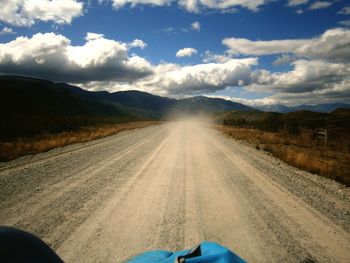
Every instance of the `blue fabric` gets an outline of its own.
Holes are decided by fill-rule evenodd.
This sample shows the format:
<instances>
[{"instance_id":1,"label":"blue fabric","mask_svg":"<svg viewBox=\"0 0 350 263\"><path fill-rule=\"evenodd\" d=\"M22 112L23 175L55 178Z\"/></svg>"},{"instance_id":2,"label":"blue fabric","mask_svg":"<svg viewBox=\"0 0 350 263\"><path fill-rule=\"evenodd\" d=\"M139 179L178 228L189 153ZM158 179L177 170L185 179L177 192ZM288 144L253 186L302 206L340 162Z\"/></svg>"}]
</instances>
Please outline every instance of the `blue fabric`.
<instances>
[{"instance_id":1,"label":"blue fabric","mask_svg":"<svg viewBox=\"0 0 350 263\"><path fill-rule=\"evenodd\" d=\"M245 263L245 261L235 254L228 249L216 243L212 242L203 242L200 244L201 252L201 256L199 256L185 259L185 263ZM135 257L126 262L133 263L172 263L176 262L177 257L186 255L192 251L190 250L183 250L178 252L174 252L164 251L158 250L160 251L154 251L146 252Z\"/></svg>"}]
</instances>

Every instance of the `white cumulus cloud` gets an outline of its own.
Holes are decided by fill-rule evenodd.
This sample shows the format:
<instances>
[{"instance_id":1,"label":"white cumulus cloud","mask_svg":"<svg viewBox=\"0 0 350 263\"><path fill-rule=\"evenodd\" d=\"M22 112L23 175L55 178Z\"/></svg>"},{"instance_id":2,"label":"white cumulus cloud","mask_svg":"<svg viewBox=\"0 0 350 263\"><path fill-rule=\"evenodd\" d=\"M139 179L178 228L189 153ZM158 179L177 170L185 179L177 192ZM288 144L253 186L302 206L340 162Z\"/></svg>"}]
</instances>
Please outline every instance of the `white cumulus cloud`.
<instances>
[{"instance_id":1,"label":"white cumulus cloud","mask_svg":"<svg viewBox=\"0 0 350 263\"><path fill-rule=\"evenodd\" d=\"M332 2L326 1L316 1L316 2L311 5L310 5L309 9L311 10L322 9L326 8L332 5Z\"/></svg>"},{"instance_id":2,"label":"white cumulus cloud","mask_svg":"<svg viewBox=\"0 0 350 263\"><path fill-rule=\"evenodd\" d=\"M278 40L256 41L240 38L227 38L223 40L223 44L227 46L231 54L256 55L267 55L287 53L292 53L298 56L313 59L325 59L333 61L350 61L350 30L345 28L336 28L325 31L321 36L308 39L296 39Z\"/></svg>"},{"instance_id":3,"label":"white cumulus cloud","mask_svg":"<svg viewBox=\"0 0 350 263\"><path fill-rule=\"evenodd\" d=\"M346 27L350 27L350 20L341 20L343 21L339 21L338 24Z\"/></svg>"},{"instance_id":4,"label":"white cumulus cloud","mask_svg":"<svg viewBox=\"0 0 350 263\"><path fill-rule=\"evenodd\" d=\"M104 34L100 34L96 33L88 32L85 37L86 42L87 41L90 41L98 39L104 38Z\"/></svg>"},{"instance_id":5,"label":"white cumulus cloud","mask_svg":"<svg viewBox=\"0 0 350 263\"><path fill-rule=\"evenodd\" d=\"M17 26L29 26L33 25L37 21L51 21L58 24L69 24L73 19L82 15L83 11L83 3L76 0L12 0L10 1L4 0L1 1L0 16L0 21L9 24Z\"/></svg>"},{"instance_id":6,"label":"white cumulus cloud","mask_svg":"<svg viewBox=\"0 0 350 263\"><path fill-rule=\"evenodd\" d=\"M338 14L349 15L350 13L350 6L347 6L343 8L338 12Z\"/></svg>"},{"instance_id":7,"label":"white cumulus cloud","mask_svg":"<svg viewBox=\"0 0 350 263\"><path fill-rule=\"evenodd\" d=\"M231 59L221 63L206 63L189 66L183 66L171 63L162 63L154 67L154 74L139 80L131 85L123 83L109 82L98 82L88 83L84 86L91 90L103 90L107 88L110 91L117 91L122 90L135 89L164 96L177 97L182 97L190 95L199 95L205 93L212 93L216 91L224 89L229 86L243 86L251 83L252 76L252 72L251 68L258 63L256 58L247 58L245 59Z\"/></svg>"},{"instance_id":8,"label":"white cumulus cloud","mask_svg":"<svg viewBox=\"0 0 350 263\"><path fill-rule=\"evenodd\" d=\"M298 60L292 63L294 69L288 72L276 73L272 73L265 70L255 71L253 79L253 85L266 85L265 90L274 91L298 93L302 93L306 91L319 90L329 88L334 84L343 81L349 75L350 71L349 64L327 62L320 60L314 60L310 61L306 60Z\"/></svg>"},{"instance_id":9,"label":"white cumulus cloud","mask_svg":"<svg viewBox=\"0 0 350 263\"><path fill-rule=\"evenodd\" d=\"M72 46L70 40L64 36L53 33L39 33L34 35L30 38L26 37L19 37L12 41L4 44L0 44L0 73L5 74L12 74L34 76L62 82L80 83L97 80L109 80L131 82L146 76L152 74L153 69L149 62L142 58L137 56L129 56L127 44L117 41L104 38L103 35L88 33L86 37L87 42L83 45L79 46Z\"/></svg>"},{"instance_id":10,"label":"white cumulus cloud","mask_svg":"<svg viewBox=\"0 0 350 263\"><path fill-rule=\"evenodd\" d=\"M200 22L196 21L191 24L191 29L194 31L200 31L201 29L201 27Z\"/></svg>"},{"instance_id":11,"label":"white cumulus cloud","mask_svg":"<svg viewBox=\"0 0 350 263\"><path fill-rule=\"evenodd\" d=\"M249 100L245 99L233 98L233 100L239 102L251 105L262 104L273 104L280 103L288 105L317 103L324 102L347 102L350 98L350 68L349 63L342 63L328 62L321 60L297 60L292 63L293 69L286 72L272 72L262 69L254 69L258 64L257 58L234 59L226 56L208 53L216 62L198 64L191 66L185 66L169 63L163 63L154 67L154 74L130 84L126 83L106 82L90 82L84 86L91 90L102 90L117 91L122 90L135 89L165 96L176 97L183 97L191 95L200 95L204 94L212 96L218 91L239 86L243 88L246 93L250 92L272 94L262 99Z\"/></svg>"},{"instance_id":12,"label":"white cumulus cloud","mask_svg":"<svg viewBox=\"0 0 350 263\"><path fill-rule=\"evenodd\" d=\"M257 70L252 73L252 83L244 87L247 92L267 92L275 94L266 98L275 103L290 104L308 104L333 101L344 102L350 100L350 67L349 63L334 63L321 60L298 60L292 63L293 69L287 72L270 72L266 70Z\"/></svg>"},{"instance_id":13,"label":"white cumulus cloud","mask_svg":"<svg viewBox=\"0 0 350 263\"><path fill-rule=\"evenodd\" d=\"M135 82L137 88L143 90L156 93L161 95L180 96L186 94L200 94L203 92L214 92L226 88L227 86L244 85L250 83L251 79L251 67L257 65L257 58L247 58L245 59L232 59L223 63L206 63L189 66L181 66L176 64L166 63L161 64L155 67L155 74L136 83Z\"/></svg>"},{"instance_id":14,"label":"white cumulus cloud","mask_svg":"<svg viewBox=\"0 0 350 263\"><path fill-rule=\"evenodd\" d=\"M158 6L162 6L169 5L171 1L169 0L108 0L112 2L113 6L115 9L119 9L127 5L134 7L137 5L147 5Z\"/></svg>"},{"instance_id":15,"label":"white cumulus cloud","mask_svg":"<svg viewBox=\"0 0 350 263\"><path fill-rule=\"evenodd\" d=\"M206 50L202 56L203 58L203 62L207 63L214 62L224 63L232 59L232 58L233 57L228 54L217 54L207 50L207 52Z\"/></svg>"},{"instance_id":16,"label":"white cumulus cloud","mask_svg":"<svg viewBox=\"0 0 350 263\"><path fill-rule=\"evenodd\" d=\"M14 32L12 28L6 27L5 27L1 30L0 31L0 36L3 35L12 34L16 34L16 32Z\"/></svg>"},{"instance_id":17,"label":"white cumulus cloud","mask_svg":"<svg viewBox=\"0 0 350 263\"><path fill-rule=\"evenodd\" d=\"M238 7L240 7L248 9L252 11L258 11L259 7L263 5L269 1L263 0L229 0L225 1L219 0L179 0L178 2L180 6L181 6L190 12L199 12L203 9L207 9L222 10L222 11L227 10Z\"/></svg>"},{"instance_id":18,"label":"white cumulus cloud","mask_svg":"<svg viewBox=\"0 0 350 263\"><path fill-rule=\"evenodd\" d=\"M139 39L136 39L134 40L130 43L127 45L131 48L138 48L143 49L147 47L148 46L147 43L146 43L143 41Z\"/></svg>"},{"instance_id":19,"label":"white cumulus cloud","mask_svg":"<svg viewBox=\"0 0 350 263\"><path fill-rule=\"evenodd\" d=\"M132 7L139 5L164 6L168 6L175 2L181 7L189 12L193 12L197 13L204 9L208 9L225 11L234 8L239 7L248 9L252 11L258 11L259 7L270 1L267 0L225 0L227 1L219 0L99 0L99 2L110 1L115 9L119 9L125 6L129 5Z\"/></svg>"},{"instance_id":20,"label":"white cumulus cloud","mask_svg":"<svg viewBox=\"0 0 350 263\"><path fill-rule=\"evenodd\" d=\"M289 64L294 68L286 72L272 72L262 69L257 69L252 72L251 78L251 82L244 87L246 92L255 92L272 93L275 95L267 96L265 102L270 102L286 104L316 103L333 101L342 102L350 101L350 30L345 28L334 28L326 31L322 35L307 39L294 39L259 41L237 38L227 38L222 41L229 48L226 52L234 56L239 55L251 56L274 55L279 55L273 63L274 65Z\"/></svg>"},{"instance_id":21,"label":"white cumulus cloud","mask_svg":"<svg viewBox=\"0 0 350 263\"><path fill-rule=\"evenodd\" d=\"M187 47L189 48L184 48L177 51L176 56L177 57L190 57L196 54L197 54L197 50L193 48Z\"/></svg>"},{"instance_id":22,"label":"white cumulus cloud","mask_svg":"<svg viewBox=\"0 0 350 263\"><path fill-rule=\"evenodd\" d=\"M190 26L182 29L183 32L191 32L193 31L200 32L201 28L201 25L199 21L196 21L192 23L191 22Z\"/></svg>"},{"instance_id":23,"label":"white cumulus cloud","mask_svg":"<svg viewBox=\"0 0 350 263\"><path fill-rule=\"evenodd\" d=\"M232 54L257 55L264 55L277 54L291 52L302 46L307 43L307 40L280 40L258 41L253 41L248 39L240 38L227 38L223 40L223 44L227 46Z\"/></svg>"},{"instance_id":24,"label":"white cumulus cloud","mask_svg":"<svg viewBox=\"0 0 350 263\"><path fill-rule=\"evenodd\" d=\"M310 1L308 0L288 0L288 6L294 6L292 7L306 4Z\"/></svg>"},{"instance_id":25,"label":"white cumulus cloud","mask_svg":"<svg viewBox=\"0 0 350 263\"><path fill-rule=\"evenodd\" d=\"M93 33L87 33L83 44L74 46L67 37L54 33L36 34L31 37L19 37L12 41L0 44L0 74L9 74L30 76L71 83L77 83L90 90L107 90L111 91L136 89L160 95L175 97L181 97L190 95L213 94L218 91L238 86L246 92L274 94L259 101L266 103L309 103L313 100L322 101L345 101L350 99L350 30L343 28L336 28L325 31L322 35L307 39L295 39L260 41L231 38L222 41L229 48L224 54L218 54L207 51L202 55L203 62L195 65L187 66L164 62L157 65L152 65L145 59L139 56L129 54L131 47L143 48L148 44L138 39L128 43L106 38L103 34ZM277 54L278 56L274 64L278 65L286 63L290 64L292 69L288 71L274 72L259 68L257 56ZM192 55L196 53L193 48L186 48L181 50L184 56ZM236 58L236 54L254 57Z\"/></svg>"},{"instance_id":26,"label":"white cumulus cloud","mask_svg":"<svg viewBox=\"0 0 350 263\"><path fill-rule=\"evenodd\" d=\"M288 54L283 54L277 58L274 62L271 63L275 66L283 65L288 64L289 64L294 61L297 60L297 57L293 55L286 53Z\"/></svg>"}]
</instances>

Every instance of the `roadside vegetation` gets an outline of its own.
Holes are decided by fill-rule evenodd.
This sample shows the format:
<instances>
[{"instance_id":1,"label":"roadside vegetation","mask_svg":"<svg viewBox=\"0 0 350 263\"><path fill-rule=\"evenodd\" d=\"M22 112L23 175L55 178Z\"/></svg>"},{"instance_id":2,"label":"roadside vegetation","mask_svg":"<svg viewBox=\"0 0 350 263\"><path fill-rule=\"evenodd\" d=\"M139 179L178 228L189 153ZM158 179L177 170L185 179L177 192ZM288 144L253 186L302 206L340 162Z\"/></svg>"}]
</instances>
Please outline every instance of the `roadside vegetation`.
<instances>
[{"instance_id":1,"label":"roadside vegetation","mask_svg":"<svg viewBox=\"0 0 350 263\"><path fill-rule=\"evenodd\" d=\"M16 138L4 140L0 140L0 161L8 161L25 155L38 153L47 151L55 148L64 146L75 143L81 143L104 137L118 133L122 131L145 127L159 123L155 121L140 121L138 122L133 122L113 124L107 124L95 126L82 127L78 129L74 130L56 133L45 133L33 136Z\"/></svg>"},{"instance_id":2,"label":"roadside vegetation","mask_svg":"<svg viewBox=\"0 0 350 263\"><path fill-rule=\"evenodd\" d=\"M63 83L56 83L45 80L15 76L0 76L0 161L8 161L24 155L37 153L74 143L85 142L117 133L124 130L144 127L153 124L153 120L159 120L146 110L130 109L115 102L108 101L107 98L117 96L106 92L91 92ZM137 96L133 93L123 93L122 100L133 102L133 105L137 104Z\"/></svg>"},{"instance_id":3,"label":"roadside vegetation","mask_svg":"<svg viewBox=\"0 0 350 263\"><path fill-rule=\"evenodd\" d=\"M286 114L259 112L233 112L218 114L215 115L218 130L238 140L243 140L252 144L256 149L266 151L285 162L298 168L330 178L350 186L350 110L340 109L330 113L319 113L303 111Z\"/></svg>"}]
</instances>

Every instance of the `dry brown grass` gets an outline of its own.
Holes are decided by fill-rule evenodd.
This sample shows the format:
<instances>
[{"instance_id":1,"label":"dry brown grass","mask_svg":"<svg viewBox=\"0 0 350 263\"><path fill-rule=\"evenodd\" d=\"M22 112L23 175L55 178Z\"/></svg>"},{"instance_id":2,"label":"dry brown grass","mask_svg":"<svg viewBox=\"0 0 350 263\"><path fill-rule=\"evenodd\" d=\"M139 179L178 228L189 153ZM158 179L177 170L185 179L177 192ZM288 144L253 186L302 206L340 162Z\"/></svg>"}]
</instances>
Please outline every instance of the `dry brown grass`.
<instances>
[{"instance_id":1,"label":"dry brown grass","mask_svg":"<svg viewBox=\"0 0 350 263\"><path fill-rule=\"evenodd\" d=\"M347 147L343 147L344 142L342 141L341 147L337 144L326 147L312 136L312 131L307 130L303 131L298 135L291 135L280 133L265 132L258 130L237 128L226 126L216 126L217 129L230 136L238 140L242 140L247 141L254 145L257 149L261 149L269 152L274 156L291 165L301 169L327 177L338 181L350 187L350 153Z\"/></svg>"},{"instance_id":2,"label":"dry brown grass","mask_svg":"<svg viewBox=\"0 0 350 263\"><path fill-rule=\"evenodd\" d=\"M21 138L12 141L4 142L0 142L0 161L8 161L25 155L38 153L47 151L51 149L64 146L75 143L81 143L115 134L125 130L141 128L158 123L153 121L147 121L145 122L134 122L111 125L106 125L95 127L87 127L77 131L65 132L54 134L47 134L33 137Z\"/></svg>"}]
</instances>

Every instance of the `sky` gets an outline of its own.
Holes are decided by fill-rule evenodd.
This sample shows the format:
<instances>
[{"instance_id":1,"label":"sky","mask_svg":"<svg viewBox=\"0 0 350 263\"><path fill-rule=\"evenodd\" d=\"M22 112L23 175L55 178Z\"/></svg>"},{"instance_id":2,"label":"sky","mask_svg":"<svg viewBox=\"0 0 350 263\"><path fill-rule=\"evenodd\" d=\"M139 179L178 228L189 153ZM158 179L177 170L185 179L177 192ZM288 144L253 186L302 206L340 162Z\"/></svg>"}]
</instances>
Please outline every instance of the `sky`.
<instances>
[{"instance_id":1,"label":"sky","mask_svg":"<svg viewBox=\"0 0 350 263\"><path fill-rule=\"evenodd\" d=\"M0 0L0 74L28 76L69 83L93 91L106 90L110 92L125 90L139 90L158 95L176 98L202 95L223 98L249 105L263 105L276 104L293 105L343 102L350 103L350 2L343 0L324 1L306 0L108 0Z\"/></svg>"}]
</instances>

